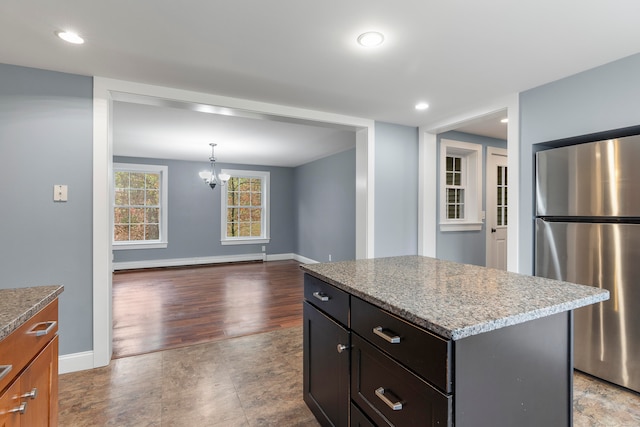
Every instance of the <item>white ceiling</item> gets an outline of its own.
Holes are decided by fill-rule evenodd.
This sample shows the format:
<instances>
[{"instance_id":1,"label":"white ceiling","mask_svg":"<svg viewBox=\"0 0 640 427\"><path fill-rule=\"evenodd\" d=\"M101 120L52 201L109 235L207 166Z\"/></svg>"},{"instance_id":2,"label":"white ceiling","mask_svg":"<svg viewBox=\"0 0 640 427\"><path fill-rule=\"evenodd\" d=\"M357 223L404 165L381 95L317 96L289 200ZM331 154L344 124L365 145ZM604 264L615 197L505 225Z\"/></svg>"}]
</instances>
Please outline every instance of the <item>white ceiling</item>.
<instances>
[{"instance_id":1,"label":"white ceiling","mask_svg":"<svg viewBox=\"0 0 640 427\"><path fill-rule=\"evenodd\" d=\"M80 74L114 78L318 110L413 126L427 126L509 95L639 52L640 48L640 2L633 0L548 0L526 1L498 0L464 1L405 0L396 2L377 0L327 0L320 2L297 0L262 1L256 0L179 2L172 0L117 0L101 1L73 0L3 0L0 9L0 62ZM174 142L167 145L179 155L175 142L208 145L213 139L220 144L219 161L223 160L223 147L239 140L254 141L260 144L228 150L249 153L293 135L285 150L292 157L301 145L315 157L324 155L309 148L312 141L321 141L323 146L333 139L332 131L322 126L301 131L309 124L294 124L292 129L277 121L252 123L253 117L233 122L209 115L207 124L198 114L176 108L123 105L116 107L116 119L122 124L113 136L127 138L124 148L135 142L160 147L162 138ZM356 44L356 36L366 30L378 30L386 35L385 45L375 49L363 49ZM64 43L54 36L54 30L75 30L87 40L81 47ZM201 136L187 137L180 129L203 128ZM422 113L412 108L417 101L427 101L431 107ZM247 135L239 133L243 128L252 131ZM341 149L331 146L325 153Z\"/></svg>"}]
</instances>

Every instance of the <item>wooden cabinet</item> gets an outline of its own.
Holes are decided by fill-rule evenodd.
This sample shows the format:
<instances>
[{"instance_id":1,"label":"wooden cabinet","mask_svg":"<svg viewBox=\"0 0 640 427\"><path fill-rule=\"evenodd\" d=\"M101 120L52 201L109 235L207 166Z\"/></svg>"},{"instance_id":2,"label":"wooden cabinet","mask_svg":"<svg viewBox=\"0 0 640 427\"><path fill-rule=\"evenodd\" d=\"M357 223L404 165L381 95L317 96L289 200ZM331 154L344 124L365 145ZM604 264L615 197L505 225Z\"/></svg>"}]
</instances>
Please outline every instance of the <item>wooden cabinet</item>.
<instances>
[{"instance_id":1,"label":"wooden cabinet","mask_svg":"<svg viewBox=\"0 0 640 427\"><path fill-rule=\"evenodd\" d=\"M347 427L349 420L349 368L350 334L345 325L327 314L328 311L343 319L348 319L348 294L322 283L316 283L317 279L305 275L305 296L310 299L303 303L304 334L303 381L304 392L303 396L306 403L320 423L325 426Z\"/></svg>"},{"instance_id":2,"label":"wooden cabinet","mask_svg":"<svg viewBox=\"0 0 640 427\"><path fill-rule=\"evenodd\" d=\"M305 275L304 332L304 399L322 426L434 426L489 427L534 426L570 426L572 422L572 371L571 354L572 312L563 312L453 340L439 336L401 317L309 275Z\"/></svg>"},{"instance_id":3,"label":"wooden cabinet","mask_svg":"<svg viewBox=\"0 0 640 427\"><path fill-rule=\"evenodd\" d=\"M17 380L0 395L0 427L19 427L22 414L26 408L26 405L20 400L20 381Z\"/></svg>"},{"instance_id":4,"label":"wooden cabinet","mask_svg":"<svg viewBox=\"0 0 640 427\"><path fill-rule=\"evenodd\" d=\"M7 374L0 378L0 427L57 426L58 384L58 360L57 311L58 307L56 299L0 342L0 365L12 367Z\"/></svg>"},{"instance_id":5,"label":"wooden cabinet","mask_svg":"<svg viewBox=\"0 0 640 427\"><path fill-rule=\"evenodd\" d=\"M451 367L451 342L415 326L312 276L305 275L304 329L304 399L322 426L419 425L452 425Z\"/></svg>"}]
</instances>

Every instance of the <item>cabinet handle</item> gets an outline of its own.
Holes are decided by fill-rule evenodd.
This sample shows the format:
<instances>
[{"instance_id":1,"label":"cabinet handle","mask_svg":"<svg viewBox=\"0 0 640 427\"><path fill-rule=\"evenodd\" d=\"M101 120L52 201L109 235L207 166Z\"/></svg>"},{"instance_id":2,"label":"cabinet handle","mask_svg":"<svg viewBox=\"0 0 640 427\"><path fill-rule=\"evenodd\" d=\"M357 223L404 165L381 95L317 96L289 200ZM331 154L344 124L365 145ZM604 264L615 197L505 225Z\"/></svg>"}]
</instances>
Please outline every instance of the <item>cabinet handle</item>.
<instances>
[{"instance_id":1,"label":"cabinet handle","mask_svg":"<svg viewBox=\"0 0 640 427\"><path fill-rule=\"evenodd\" d=\"M37 388L33 388L31 391L20 396L20 398L28 398L35 399L37 396L38 392Z\"/></svg>"},{"instance_id":2,"label":"cabinet handle","mask_svg":"<svg viewBox=\"0 0 640 427\"><path fill-rule=\"evenodd\" d=\"M400 342L401 339L400 336L394 335L390 335L384 332L382 327L381 326L377 326L372 330L374 334L384 339L390 343L393 344L401 343Z\"/></svg>"},{"instance_id":3,"label":"cabinet handle","mask_svg":"<svg viewBox=\"0 0 640 427\"><path fill-rule=\"evenodd\" d=\"M330 298L328 296L323 293L319 292L315 292L314 291L313 296L323 302L329 301Z\"/></svg>"},{"instance_id":4,"label":"cabinet handle","mask_svg":"<svg viewBox=\"0 0 640 427\"><path fill-rule=\"evenodd\" d=\"M2 380L12 369L12 365L0 365L0 380Z\"/></svg>"},{"instance_id":5,"label":"cabinet handle","mask_svg":"<svg viewBox=\"0 0 640 427\"><path fill-rule=\"evenodd\" d=\"M349 347L347 346L342 344L338 344L337 347L337 352L340 353L341 353Z\"/></svg>"},{"instance_id":6,"label":"cabinet handle","mask_svg":"<svg viewBox=\"0 0 640 427\"><path fill-rule=\"evenodd\" d=\"M46 335L54 329L57 323L56 321L48 321L46 322L42 322L35 324L27 334L29 334L37 336L37 337ZM47 325L46 329L42 329L34 330L38 327L42 325Z\"/></svg>"},{"instance_id":7,"label":"cabinet handle","mask_svg":"<svg viewBox=\"0 0 640 427\"><path fill-rule=\"evenodd\" d=\"M27 406L27 402L22 402L19 407L11 409L7 412L12 413L16 413L23 414L26 412Z\"/></svg>"},{"instance_id":8,"label":"cabinet handle","mask_svg":"<svg viewBox=\"0 0 640 427\"><path fill-rule=\"evenodd\" d=\"M403 405L398 398L388 391L381 387L375 390L376 396L386 404L390 408L395 411L403 410ZM392 402L385 394L385 393L395 398L396 402Z\"/></svg>"}]
</instances>

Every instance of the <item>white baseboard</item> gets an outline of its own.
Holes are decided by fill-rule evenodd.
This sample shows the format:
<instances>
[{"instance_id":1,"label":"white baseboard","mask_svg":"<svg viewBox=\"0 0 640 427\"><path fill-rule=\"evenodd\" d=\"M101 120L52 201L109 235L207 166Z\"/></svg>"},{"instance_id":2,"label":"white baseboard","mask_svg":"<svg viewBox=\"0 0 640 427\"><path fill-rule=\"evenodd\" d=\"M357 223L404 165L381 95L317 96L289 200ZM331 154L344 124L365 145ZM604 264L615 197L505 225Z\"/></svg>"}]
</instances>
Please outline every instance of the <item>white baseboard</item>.
<instances>
[{"instance_id":1,"label":"white baseboard","mask_svg":"<svg viewBox=\"0 0 640 427\"><path fill-rule=\"evenodd\" d=\"M220 256L187 258L167 259L121 262L114 262L113 267L114 271L121 270L151 268L169 267L195 265L222 263L249 261L264 261L267 256L263 253Z\"/></svg>"},{"instance_id":2,"label":"white baseboard","mask_svg":"<svg viewBox=\"0 0 640 427\"><path fill-rule=\"evenodd\" d=\"M59 374L62 374L86 370L94 368L94 351L86 351L84 352L74 353L72 354L59 356L58 363L58 370Z\"/></svg>"},{"instance_id":3,"label":"white baseboard","mask_svg":"<svg viewBox=\"0 0 640 427\"><path fill-rule=\"evenodd\" d=\"M318 261L293 253L273 254L257 253L247 254L222 256L183 258L138 261L118 262L114 262L113 267L114 271L136 269L170 267L208 264L251 261L276 261L292 259L302 263L309 264L318 263Z\"/></svg>"},{"instance_id":4,"label":"white baseboard","mask_svg":"<svg viewBox=\"0 0 640 427\"><path fill-rule=\"evenodd\" d=\"M299 262L306 264L313 264L318 263L320 262L315 260L296 254L295 253L293 259L294 259Z\"/></svg>"},{"instance_id":5,"label":"white baseboard","mask_svg":"<svg viewBox=\"0 0 640 427\"><path fill-rule=\"evenodd\" d=\"M295 259L295 254L291 253L284 253L282 254L270 254L266 255L266 261L275 261L290 260Z\"/></svg>"}]
</instances>

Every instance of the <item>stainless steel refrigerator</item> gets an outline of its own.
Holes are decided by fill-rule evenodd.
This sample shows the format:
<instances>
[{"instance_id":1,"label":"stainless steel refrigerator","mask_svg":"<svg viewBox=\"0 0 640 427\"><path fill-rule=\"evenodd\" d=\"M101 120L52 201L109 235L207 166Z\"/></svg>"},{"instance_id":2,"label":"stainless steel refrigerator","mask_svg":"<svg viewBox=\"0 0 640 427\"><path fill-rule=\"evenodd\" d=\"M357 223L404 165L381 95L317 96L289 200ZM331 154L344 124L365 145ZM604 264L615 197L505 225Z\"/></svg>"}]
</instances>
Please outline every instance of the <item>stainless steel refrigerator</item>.
<instances>
[{"instance_id":1,"label":"stainless steel refrigerator","mask_svg":"<svg viewBox=\"0 0 640 427\"><path fill-rule=\"evenodd\" d=\"M574 365L577 369L630 389L640 392L640 135L601 141L541 151L536 154L536 227L535 275L598 287L609 290L611 298L607 301L576 310L574 318Z\"/></svg>"}]
</instances>

